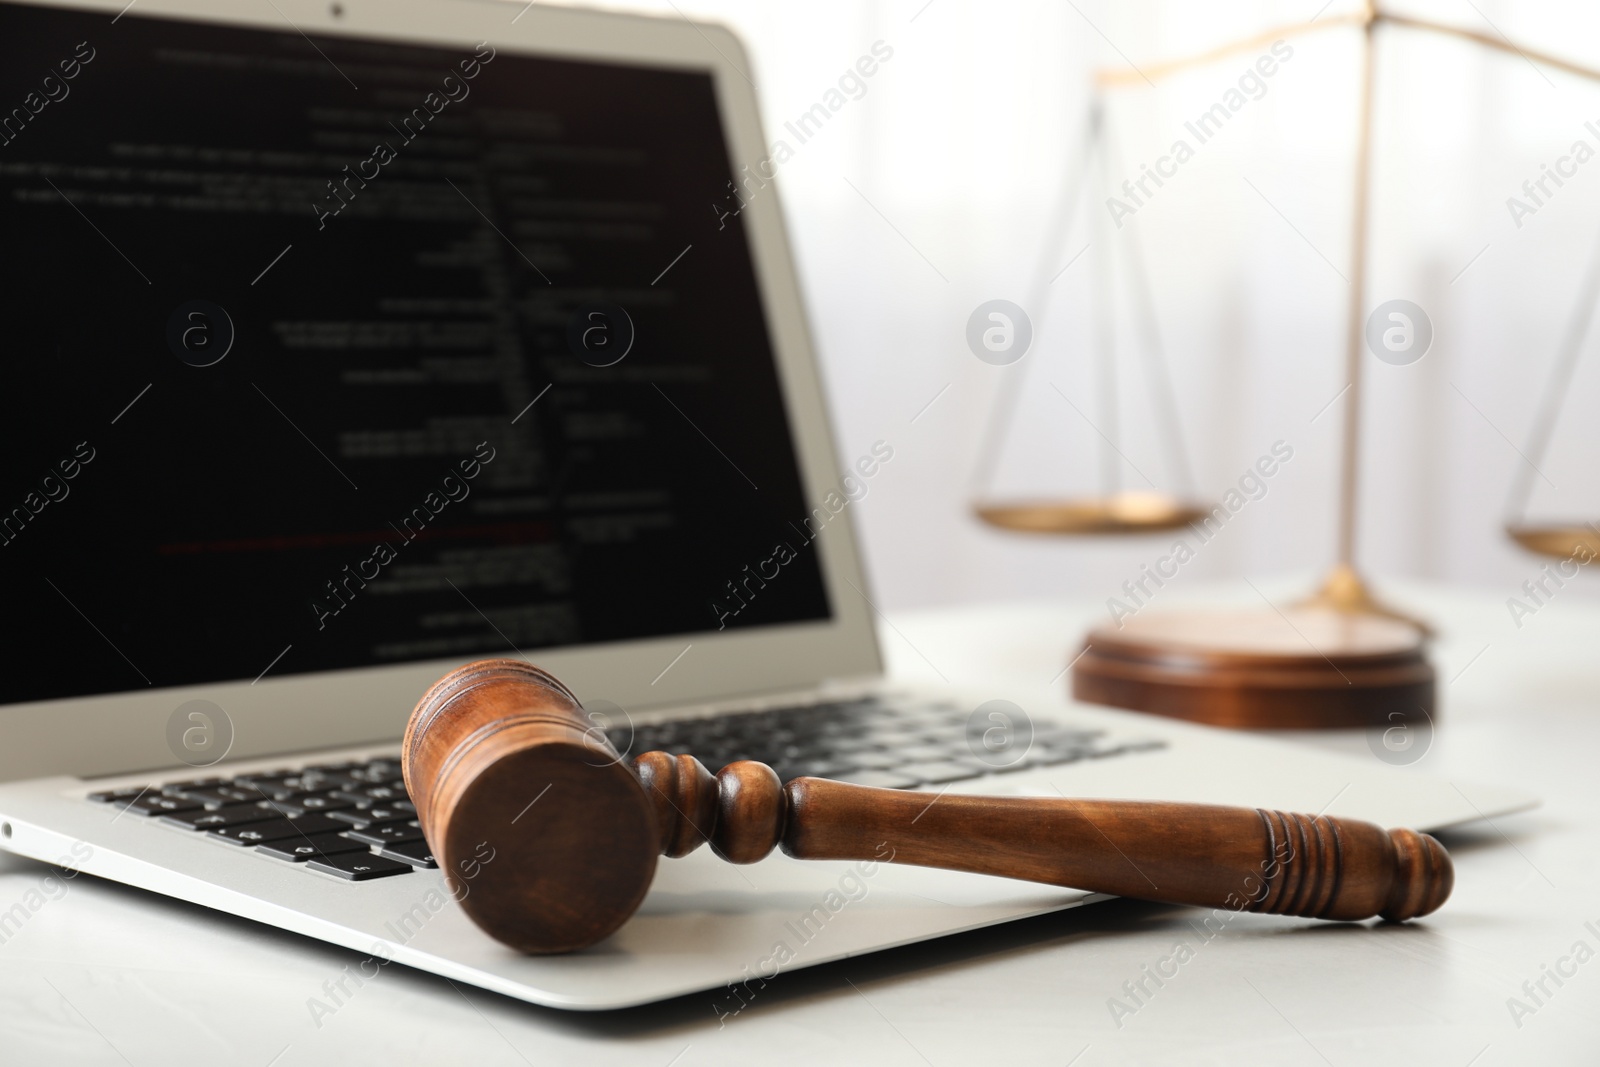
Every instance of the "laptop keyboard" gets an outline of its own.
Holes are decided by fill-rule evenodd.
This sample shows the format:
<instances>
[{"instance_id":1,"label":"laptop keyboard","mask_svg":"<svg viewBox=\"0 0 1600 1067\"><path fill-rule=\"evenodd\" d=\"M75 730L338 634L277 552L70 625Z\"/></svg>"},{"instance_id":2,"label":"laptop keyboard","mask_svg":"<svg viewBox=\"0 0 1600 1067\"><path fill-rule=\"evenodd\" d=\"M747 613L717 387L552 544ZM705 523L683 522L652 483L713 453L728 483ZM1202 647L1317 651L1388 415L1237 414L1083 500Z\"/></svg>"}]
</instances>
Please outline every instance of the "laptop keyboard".
<instances>
[{"instance_id":1,"label":"laptop keyboard","mask_svg":"<svg viewBox=\"0 0 1600 1067\"><path fill-rule=\"evenodd\" d=\"M349 881L362 881L436 868L403 784L399 760L386 758L359 762L326 763L245 774L231 778L211 777L92 793L88 799L147 817L165 826L238 848L249 848L265 856Z\"/></svg>"},{"instance_id":2,"label":"laptop keyboard","mask_svg":"<svg viewBox=\"0 0 1600 1067\"><path fill-rule=\"evenodd\" d=\"M1158 740L1110 739L1104 730L1069 728L1047 722L1032 722L1028 741L1014 734L1000 751L988 752L982 742L986 719L973 724L974 714L948 702L897 702L871 696L859 700L763 710L635 727L628 755L656 750L694 755L714 773L735 760L755 759L770 765L784 781L805 775L886 788L925 788L975 778L1151 750L1166 745ZM612 736L620 748L627 736Z\"/></svg>"},{"instance_id":3,"label":"laptop keyboard","mask_svg":"<svg viewBox=\"0 0 1600 1067\"><path fill-rule=\"evenodd\" d=\"M607 736L628 757L654 750L695 755L713 772L738 759L756 759L771 765L783 780L809 775L886 788L935 787L958 781L1080 761L1101 759L1166 747L1160 740L1112 739L1104 731L1033 722L1025 745L1018 737L995 753L986 750L970 714L947 702L899 702L874 698L763 710L615 729ZM347 881L363 881L436 868L404 785L398 758L378 758L198 779L90 793L88 799L151 819L161 825Z\"/></svg>"}]
</instances>

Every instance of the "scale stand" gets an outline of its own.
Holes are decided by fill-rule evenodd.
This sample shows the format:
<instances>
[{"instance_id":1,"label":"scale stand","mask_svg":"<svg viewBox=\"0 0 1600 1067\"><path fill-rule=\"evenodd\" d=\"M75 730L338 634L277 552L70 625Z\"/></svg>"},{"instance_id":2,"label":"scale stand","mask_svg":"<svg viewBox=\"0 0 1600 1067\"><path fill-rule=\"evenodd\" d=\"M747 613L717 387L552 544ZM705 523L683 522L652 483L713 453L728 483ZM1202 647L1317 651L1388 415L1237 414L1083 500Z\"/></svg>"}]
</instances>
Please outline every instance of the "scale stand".
<instances>
[{"instance_id":1,"label":"scale stand","mask_svg":"<svg viewBox=\"0 0 1600 1067\"><path fill-rule=\"evenodd\" d=\"M1073 668L1072 690L1074 698L1218 725L1266 728L1354 728L1431 720L1435 706L1435 672L1426 657L1429 626L1376 599L1354 565L1358 486L1368 214L1370 193L1375 30L1382 23L1464 39L1599 81L1600 72L1484 34L1382 11L1370 0L1361 12L1324 22L1286 27L1197 56L1139 71L1118 71L1102 77L1102 85L1145 80L1204 63L1290 35L1339 26L1357 26L1363 31L1362 88L1353 218L1353 263L1346 329L1346 362L1349 384L1344 413L1338 561L1319 592L1284 610L1268 603L1256 610L1202 610L1141 613L1091 630ZM1571 552L1572 535L1563 533L1542 550ZM1600 548L1600 531L1588 527Z\"/></svg>"}]
</instances>

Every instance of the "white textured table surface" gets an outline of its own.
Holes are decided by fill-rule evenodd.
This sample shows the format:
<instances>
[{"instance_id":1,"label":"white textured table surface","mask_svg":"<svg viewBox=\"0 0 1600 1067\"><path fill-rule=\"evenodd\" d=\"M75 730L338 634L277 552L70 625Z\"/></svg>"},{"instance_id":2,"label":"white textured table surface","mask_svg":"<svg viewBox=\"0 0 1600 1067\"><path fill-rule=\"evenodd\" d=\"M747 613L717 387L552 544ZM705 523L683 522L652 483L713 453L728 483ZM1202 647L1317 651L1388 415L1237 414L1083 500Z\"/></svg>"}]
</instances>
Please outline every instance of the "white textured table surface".
<instances>
[{"instance_id":1,"label":"white textured table surface","mask_svg":"<svg viewBox=\"0 0 1600 1067\"><path fill-rule=\"evenodd\" d=\"M1546 797L1544 808L1448 835L1459 873L1455 896L1438 915L1406 927L1339 926L1242 914L1208 942L1196 932L1196 911L1126 902L1098 905L782 976L721 1029L708 993L622 1013L586 1015L539 1009L395 967L363 986L335 1015L314 1022L306 1003L357 957L323 944L90 878L60 883L48 867L0 856L0 910L43 900L0 946L0 1063L178 1065L621 1063L657 1067L743 1063L1003 1064L1455 1064L1600 1064L1600 609L1569 595L1514 625L1502 596L1405 585L1390 591L1440 622L1441 724L1418 769L1444 777L1518 783ZM1063 683L1049 684L1098 605L998 606L893 616L881 632L895 673L938 681L1036 683L1042 704L1058 698ZM1108 1002L1182 941L1193 953L1135 1012L1115 1020ZM1315 743L1367 754L1367 740L1360 733L1317 737Z\"/></svg>"}]
</instances>

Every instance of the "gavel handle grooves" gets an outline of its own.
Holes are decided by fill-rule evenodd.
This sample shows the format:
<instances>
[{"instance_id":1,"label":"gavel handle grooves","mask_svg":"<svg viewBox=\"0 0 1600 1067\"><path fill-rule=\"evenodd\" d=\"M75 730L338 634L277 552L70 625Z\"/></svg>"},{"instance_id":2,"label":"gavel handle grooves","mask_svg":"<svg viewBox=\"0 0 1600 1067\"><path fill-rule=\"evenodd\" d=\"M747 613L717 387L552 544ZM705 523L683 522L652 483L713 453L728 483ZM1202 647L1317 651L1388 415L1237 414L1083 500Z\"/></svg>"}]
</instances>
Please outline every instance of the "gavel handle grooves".
<instances>
[{"instance_id":1,"label":"gavel handle grooves","mask_svg":"<svg viewBox=\"0 0 1600 1067\"><path fill-rule=\"evenodd\" d=\"M873 788L815 778L797 778L784 785L768 766L752 761L734 762L714 777L692 756L650 752L633 761L655 810L664 855L683 856L707 840L721 857L735 863L755 863L777 846L793 858L882 861L980 873L1162 902L1350 921L1379 916L1397 922L1433 912L1449 895L1454 881L1452 861L1434 837L1403 829L1388 831L1365 821L1234 807L1160 802L946 795Z\"/></svg>"}]
</instances>

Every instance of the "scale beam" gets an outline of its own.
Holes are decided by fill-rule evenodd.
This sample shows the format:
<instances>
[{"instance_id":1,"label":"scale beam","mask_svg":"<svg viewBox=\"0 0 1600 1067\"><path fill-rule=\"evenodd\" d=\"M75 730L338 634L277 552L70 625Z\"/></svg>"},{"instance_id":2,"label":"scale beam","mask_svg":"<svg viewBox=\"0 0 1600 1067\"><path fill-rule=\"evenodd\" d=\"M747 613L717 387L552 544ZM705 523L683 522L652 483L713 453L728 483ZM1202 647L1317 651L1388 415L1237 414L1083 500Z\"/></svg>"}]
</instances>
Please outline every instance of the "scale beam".
<instances>
[{"instance_id":1,"label":"scale beam","mask_svg":"<svg viewBox=\"0 0 1600 1067\"><path fill-rule=\"evenodd\" d=\"M1398 28L1449 37L1520 57L1534 66L1541 65L1600 83L1600 70L1520 43L1507 37L1384 10L1373 0L1365 0L1361 10L1325 20L1284 25L1198 53L1144 67L1105 68L1094 73L1096 86L1106 88L1131 85L1141 81L1154 86L1155 80L1204 66L1291 36L1299 36L1332 28L1358 27L1363 31L1361 85L1352 222L1352 272L1346 328L1346 372L1349 395L1345 403L1337 537L1337 568L1311 603L1362 614L1376 606L1354 566L1359 488L1360 419L1362 408L1362 326L1367 258L1375 68L1375 35L1378 25L1389 24ZM1529 547L1532 535L1548 531L1525 530L1512 523L1511 535ZM1564 544L1583 537L1563 529L1557 538ZM1518 487L1513 496L1526 498L1526 487ZM1376 614L1395 614L1385 609Z\"/></svg>"},{"instance_id":2,"label":"scale beam","mask_svg":"<svg viewBox=\"0 0 1600 1067\"><path fill-rule=\"evenodd\" d=\"M1600 81L1600 69L1586 66L1543 51L1526 47L1502 36L1495 36L1448 24L1402 15L1379 12L1377 21L1405 28L1452 37L1510 54L1515 54L1537 65L1545 65L1585 79Z\"/></svg>"},{"instance_id":3,"label":"scale beam","mask_svg":"<svg viewBox=\"0 0 1600 1067\"><path fill-rule=\"evenodd\" d=\"M1281 39L1309 34L1329 29L1387 23L1402 28L1452 37L1523 58L1537 65L1544 65L1585 79L1600 81L1600 68L1590 67L1541 50L1525 46L1506 37L1488 34L1447 23L1393 13L1374 7L1366 11L1310 22L1286 24L1208 50L1143 67L1106 67L1094 72L1095 85L1108 88L1153 82L1176 74L1206 66L1231 56L1252 51Z\"/></svg>"},{"instance_id":4,"label":"scale beam","mask_svg":"<svg viewBox=\"0 0 1600 1067\"><path fill-rule=\"evenodd\" d=\"M1352 14L1315 22L1287 24L1195 54L1166 61L1147 67L1114 67L1102 68L1094 72L1094 80L1098 86L1110 88L1142 83L1152 84L1156 80L1211 64L1234 55L1250 52L1288 37L1301 36L1330 29L1364 25L1369 21L1365 14Z\"/></svg>"}]
</instances>

